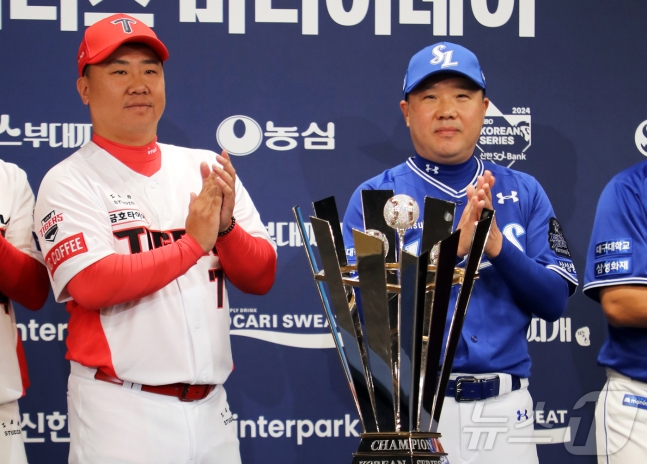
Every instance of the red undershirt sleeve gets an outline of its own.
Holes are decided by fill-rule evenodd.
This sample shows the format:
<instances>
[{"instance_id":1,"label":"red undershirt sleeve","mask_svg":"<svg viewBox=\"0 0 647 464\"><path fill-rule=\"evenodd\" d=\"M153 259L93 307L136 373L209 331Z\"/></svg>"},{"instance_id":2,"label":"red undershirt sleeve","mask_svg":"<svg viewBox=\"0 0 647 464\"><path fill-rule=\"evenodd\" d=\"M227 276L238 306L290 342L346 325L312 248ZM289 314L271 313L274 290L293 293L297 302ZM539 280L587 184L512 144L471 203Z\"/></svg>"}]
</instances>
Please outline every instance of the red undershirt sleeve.
<instances>
[{"instance_id":1,"label":"red undershirt sleeve","mask_svg":"<svg viewBox=\"0 0 647 464\"><path fill-rule=\"evenodd\" d=\"M87 309L96 310L106 307L139 299L158 291L180 276L186 273L204 254L202 248L194 238L187 234L172 244L149 251L130 255L113 254L94 263L75 275L67 285L67 290L77 304Z\"/></svg>"},{"instance_id":2,"label":"red undershirt sleeve","mask_svg":"<svg viewBox=\"0 0 647 464\"><path fill-rule=\"evenodd\" d=\"M49 280L45 266L32 257L20 251L0 235L0 260L3 264L0 268L0 291L10 299L31 310L40 309L46 301L50 287Z\"/></svg>"},{"instance_id":3,"label":"red undershirt sleeve","mask_svg":"<svg viewBox=\"0 0 647 464\"><path fill-rule=\"evenodd\" d=\"M228 280L240 290L246 293L261 295L267 293L273 285L276 272L276 253L270 243L263 238L251 236L237 224L231 232L217 240L216 246L221 265Z\"/></svg>"}]
</instances>

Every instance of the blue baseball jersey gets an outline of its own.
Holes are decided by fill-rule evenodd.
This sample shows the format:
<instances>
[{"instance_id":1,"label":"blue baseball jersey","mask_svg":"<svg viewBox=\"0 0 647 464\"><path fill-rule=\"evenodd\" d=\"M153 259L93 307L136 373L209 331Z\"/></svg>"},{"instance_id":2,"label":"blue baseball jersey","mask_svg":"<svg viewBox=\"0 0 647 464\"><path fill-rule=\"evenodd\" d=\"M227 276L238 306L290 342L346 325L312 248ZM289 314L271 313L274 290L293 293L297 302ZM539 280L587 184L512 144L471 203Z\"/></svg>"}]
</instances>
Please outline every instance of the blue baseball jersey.
<instances>
[{"instance_id":1,"label":"blue baseball jersey","mask_svg":"<svg viewBox=\"0 0 647 464\"><path fill-rule=\"evenodd\" d=\"M587 256L584 291L586 295L599 302L599 292L602 287L622 285L647 285L647 213L645 202L647 191L647 160L616 175L604 189L598 203L594 225ZM598 359L599 364L610 367L624 375L647 383L647 365L644 360L647 355L647 328L619 328L608 325L609 335L602 347Z\"/></svg>"},{"instance_id":2,"label":"blue baseball jersey","mask_svg":"<svg viewBox=\"0 0 647 464\"><path fill-rule=\"evenodd\" d=\"M352 229L364 230L361 200L361 190L376 189L393 190L395 194L406 194L415 199L420 206L421 216L417 223L406 231L404 245L408 252L419 255L422 238L424 196L450 201L457 203L454 225L455 230L467 200L466 189L468 184L476 185L477 179L487 168L497 178L492 192L497 224L506 239L527 256L568 281L569 293L573 293L578 284L577 277L567 244L545 192L533 177L474 157L464 164L462 180L456 172L442 173L454 167L435 164L417 155L360 185L351 197L343 222L343 235L349 262L355 263ZM527 330L532 317L531 311L524 307L522 302L516 301L503 278L484 254L479 271L480 276L474 287L453 367L454 372L473 373L503 372L525 378L529 377L531 363L527 346ZM446 338L460 286L454 286L445 331ZM441 182L440 178L454 180ZM522 274L517 279L525 279Z\"/></svg>"}]
</instances>

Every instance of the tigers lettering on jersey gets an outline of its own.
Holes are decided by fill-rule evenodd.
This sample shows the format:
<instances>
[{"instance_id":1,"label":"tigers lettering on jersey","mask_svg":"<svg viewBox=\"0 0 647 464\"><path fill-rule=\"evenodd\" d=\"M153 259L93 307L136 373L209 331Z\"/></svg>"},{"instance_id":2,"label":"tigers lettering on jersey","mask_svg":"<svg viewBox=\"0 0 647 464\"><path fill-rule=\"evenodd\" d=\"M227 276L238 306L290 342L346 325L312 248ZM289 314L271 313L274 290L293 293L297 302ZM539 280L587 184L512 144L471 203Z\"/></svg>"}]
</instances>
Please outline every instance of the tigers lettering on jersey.
<instances>
[{"instance_id":1,"label":"tigers lettering on jersey","mask_svg":"<svg viewBox=\"0 0 647 464\"><path fill-rule=\"evenodd\" d=\"M142 240L145 240L148 245L148 250L159 248L163 246L169 245L179 240L186 233L186 229L178 229L162 231L149 229L145 227L137 227L113 231L113 235L119 240L128 240L130 254L136 254L145 251L142 247ZM217 255L217 249L215 244L211 251L213 255Z\"/></svg>"}]
</instances>

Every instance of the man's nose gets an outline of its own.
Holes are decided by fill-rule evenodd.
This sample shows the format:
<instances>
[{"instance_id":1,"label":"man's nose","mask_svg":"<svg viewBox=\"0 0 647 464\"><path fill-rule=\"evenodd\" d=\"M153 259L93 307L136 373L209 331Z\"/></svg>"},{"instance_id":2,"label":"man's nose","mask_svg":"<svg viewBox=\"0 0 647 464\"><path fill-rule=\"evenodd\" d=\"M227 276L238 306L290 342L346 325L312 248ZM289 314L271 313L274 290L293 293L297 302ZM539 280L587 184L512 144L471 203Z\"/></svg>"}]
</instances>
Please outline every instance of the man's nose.
<instances>
[{"instance_id":1,"label":"man's nose","mask_svg":"<svg viewBox=\"0 0 647 464\"><path fill-rule=\"evenodd\" d=\"M439 102L438 111L437 113L439 118L444 119L450 119L456 117L456 108L453 99L449 98L441 98Z\"/></svg>"},{"instance_id":2,"label":"man's nose","mask_svg":"<svg viewBox=\"0 0 647 464\"><path fill-rule=\"evenodd\" d=\"M144 94L148 93L149 89L144 81L143 76L137 74L132 76L132 80L129 87L129 93L134 94Z\"/></svg>"}]
</instances>

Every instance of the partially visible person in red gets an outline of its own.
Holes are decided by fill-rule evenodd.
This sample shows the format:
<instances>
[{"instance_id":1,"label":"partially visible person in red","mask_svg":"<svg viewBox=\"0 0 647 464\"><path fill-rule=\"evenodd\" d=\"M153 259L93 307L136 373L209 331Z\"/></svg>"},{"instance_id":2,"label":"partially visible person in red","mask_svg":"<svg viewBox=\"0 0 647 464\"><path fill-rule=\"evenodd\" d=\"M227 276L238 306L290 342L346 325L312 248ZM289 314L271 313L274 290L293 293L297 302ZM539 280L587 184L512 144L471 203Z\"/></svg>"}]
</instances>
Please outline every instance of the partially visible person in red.
<instances>
[{"instance_id":1,"label":"partially visible person in red","mask_svg":"<svg viewBox=\"0 0 647 464\"><path fill-rule=\"evenodd\" d=\"M30 310L39 310L46 301L49 291L49 281L43 259L33 235L33 219L34 197L25 172L15 165L0 160L0 372L0 422L3 426L0 436L0 464L26 464L27 460L21 434L18 399L24 396L29 384L26 362L20 336L17 329L14 311L12 302L16 302Z\"/></svg>"},{"instance_id":2,"label":"partially visible person in red","mask_svg":"<svg viewBox=\"0 0 647 464\"><path fill-rule=\"evenodd\" d=\"M102 20L87 29L79 49L77 90L83 103L89 107L94 133L92 141L49 171L41 185L35 211L35 224L56 216L56 230L41 230L43 253L57 301L64 302L70 315L67 343L71 372L68 384L68 412L70 432L70 463L148 463L207 462L217 464L240 464L239 443L223 385L233 368L229 331L229 305L225 280L247 293L263 294L271 290L276 270L276 246L270 238L251 199L237 175L228 155L157 143L157 126L165 107L164 63L170 54L152 30L134 17L118 14Z\"/></svg>"}]
</instances>

